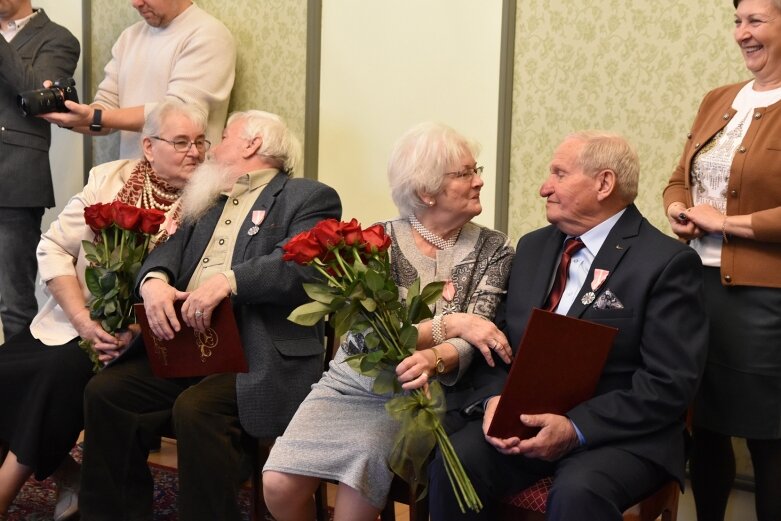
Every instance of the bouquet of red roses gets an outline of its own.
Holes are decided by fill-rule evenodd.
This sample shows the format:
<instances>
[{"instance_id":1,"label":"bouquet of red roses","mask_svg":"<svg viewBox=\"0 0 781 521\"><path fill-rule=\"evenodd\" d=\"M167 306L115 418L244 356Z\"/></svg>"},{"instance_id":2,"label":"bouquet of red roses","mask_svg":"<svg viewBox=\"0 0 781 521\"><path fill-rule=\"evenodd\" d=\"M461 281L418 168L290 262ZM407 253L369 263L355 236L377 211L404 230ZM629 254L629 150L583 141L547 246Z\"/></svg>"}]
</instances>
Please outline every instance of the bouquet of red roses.
<instances>
[{"instance_id":1,"label":"bouquet of red roses","mask_svg":"<svg viewBox=\"0 0 781 521\"><path fill-rule=\"evenodd\" d=\"M350 331L363 334L367 351L347 358L347 363L360 374L375 378L373 391L378 394L392 393L396 396L385 404L390 415L402 423L388 462L391 469L414 486L423 485L424 494L427 480L426 463L435 445L439 445L451 483L462 512L467 508L479 511L482 505L443 428L442 419L446 409L444 395L439 383L433 380L426 389L404 393L396 377L395 369L398 363L416 351L418 332L414 324L433 316L430 307L441 297L444 282L433 282L421 289L419 279L408 288L405 301L399 300L399 290L391 276L389 249L391 242L382 225L376 224L365 229L353 218L349 223L330 219L319 222L313 229L297 234L284 247L283 260L314 266L325 278L325 283L304 283L304 289L312 301L296 308L288 318L299 325L313 325L328 315L338 337Z\"/></svg>"},{"instance_id":2,"label":"bouquet of red roses","mask_svg":"<svg viewBox=\"0 0 781 521\"><path fill-rule=\"evenodd\" d=\"M81 241L86 258L90 263L85 272L85 282L91 294L88 303L91 319L99 321L106 332L113 334L124 329L135 322L132 294L135 279L143 262L148 254L151 240L165 220L165 212L155 209L144 209L118 201L107 204L99 203L84 208L85 223L97 234L94 241ZM96 372L101 366L91 341L83 338L79 345L90 357L94 364L93 368Z\"/></svg>"}]
</instances>

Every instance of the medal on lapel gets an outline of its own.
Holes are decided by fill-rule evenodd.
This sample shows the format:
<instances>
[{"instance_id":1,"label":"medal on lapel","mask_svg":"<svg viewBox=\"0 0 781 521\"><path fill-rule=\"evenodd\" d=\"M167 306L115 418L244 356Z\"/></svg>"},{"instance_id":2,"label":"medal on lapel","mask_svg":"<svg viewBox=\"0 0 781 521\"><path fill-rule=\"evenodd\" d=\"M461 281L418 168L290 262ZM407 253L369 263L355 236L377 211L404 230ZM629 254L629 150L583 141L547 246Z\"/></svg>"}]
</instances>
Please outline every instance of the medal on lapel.
<instances>
[{"instance_id":1,"label":"medal on lapel","mask_svg":"<svg viewBox=\"0 0 781 521\"><path fill-rule=\"evenodd\" d=\"M251 219L253 226L249 229L247 233L249 236L253 236L259 232L259 226L262 222L265 216L265 210L253 210L252 213Z\"/></svg>"},{"instance_id":2,"label":"medal on lapel","mask_svg":"<svg viewBox=\"0 0 781 521\"><path fill-rule=\"evenodd\" d=\"M456 308L453 299L455 295L455 288L452 280L447 280L444 285L443 290L442 297L444 301L443 314L448 314L456 312Z\"/></svg>"},{"instance_id":3,"label":"medal on lapel","mask_svg":"<svg viewBox=\"0 0 781 521\"><path fill-rule=\"evenodd\" d=\"M581 301L583 305L588 305L595 301L596 296L595 293L604 282L609 274L609 270L598 269L594 269L594 276L590 285L592 290L586 293L581 297Z\"/></svg>"}]
</instances>

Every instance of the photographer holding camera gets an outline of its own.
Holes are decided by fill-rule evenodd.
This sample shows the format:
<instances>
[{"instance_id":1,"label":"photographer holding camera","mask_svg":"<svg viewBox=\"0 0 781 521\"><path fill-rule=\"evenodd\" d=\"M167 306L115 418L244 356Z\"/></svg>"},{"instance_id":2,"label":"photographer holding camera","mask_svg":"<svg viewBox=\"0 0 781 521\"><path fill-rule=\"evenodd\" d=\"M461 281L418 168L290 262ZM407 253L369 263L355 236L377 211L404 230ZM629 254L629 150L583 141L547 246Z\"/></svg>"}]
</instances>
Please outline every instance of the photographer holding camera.
<instances>
[{"instance_id":1,"label":"photographer holding camera","mask_svg":"<svg viewBox=\"0 0 781 521\"><path fill-rule=\"evenodd\" d=\"M229 99L235 76L236 52L235 40L224 24L189 0L131 0L132 5L144 20L131 25L122 32L112 48L112 58L104 69L105 74L90 105L64 101L69 112L52 112L41 116L48 121L84 134L103 135L115 130L121 131L119 159L141 158L140 131L146 117L156 104L166 99L177 99L186 103L199 105L208 115L207 139L219 143L227 115ZM53 80L61 76L47 78Z\"/></svg>"},{"instance_id":2,"label":"photographer holding camera","mask_svg":"<svg viewBox=\"0 0 781 521\"><path fill-rule=\"evenodd\" d=\"M42 88L44 80L55 78L70 78L75 71L80 51L79 42L67 29L50 21L43 9L32 9L31 0L0 0L0 123L0 312L5 340L24 329L36 314L35 280L37 271L36 248L40 238L42 216L46 208L55 205L49 158L51 138L50 124L41 118L25 116L17 104L17 95L23 92Z\"/></svg>"}]
</instances>

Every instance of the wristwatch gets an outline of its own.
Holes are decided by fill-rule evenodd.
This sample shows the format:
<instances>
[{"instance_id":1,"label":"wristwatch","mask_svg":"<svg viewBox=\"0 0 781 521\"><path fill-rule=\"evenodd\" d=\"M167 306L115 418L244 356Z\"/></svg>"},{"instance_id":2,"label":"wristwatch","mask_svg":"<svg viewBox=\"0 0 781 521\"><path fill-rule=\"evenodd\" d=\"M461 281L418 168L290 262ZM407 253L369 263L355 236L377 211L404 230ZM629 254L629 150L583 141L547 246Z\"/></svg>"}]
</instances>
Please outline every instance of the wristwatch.
<instances>
[{"instance_id":1,"label":"wristwatch","mask_svg":"<svg viewBox=\"0 0 781 521\"><path fill-rule=\"evenodd\" d=\"M445 371L445 366L444 362L439 353L436 347L432 346L431 349L435 356L435 367L436 375L442 375Z\"/></svg>"},{"instance_id":2,"label":"wristwatch","mask_svg":"<svg viewBox=\"0 0 781 521\"><path fill-rule=\"evenodd\" d=\"M102 109L94 109L93 114L93 118L91 123L89 126L90 131L94 132L98 132L102 131L102 126L101 122L102 116Z\"/></svg>"}]
</instances>

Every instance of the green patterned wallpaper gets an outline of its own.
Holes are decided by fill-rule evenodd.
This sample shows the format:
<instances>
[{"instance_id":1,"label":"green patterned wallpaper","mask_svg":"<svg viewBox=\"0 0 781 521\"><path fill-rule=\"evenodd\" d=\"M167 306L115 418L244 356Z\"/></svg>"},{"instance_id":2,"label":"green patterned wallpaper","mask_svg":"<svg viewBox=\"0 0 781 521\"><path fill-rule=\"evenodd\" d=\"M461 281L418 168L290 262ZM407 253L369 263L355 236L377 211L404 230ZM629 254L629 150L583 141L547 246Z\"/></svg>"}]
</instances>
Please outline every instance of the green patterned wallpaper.
<instances>
[{"instance_id":1,"label":"green patterned wallpaper","mask_svg":"<svg viewBox=\"0 0 781 521\"><path fill-rule=\"evenodd\" d=\"M196 4L222 21L234 35L238 43L237 73L231 101L231 111L257 108L277 113L285 119L296 134L303 141L304 132L306 60L306 0L244 0L240 2L228 2L217 0L197 0ZM91 88L93 94L103 75L103 68L110 58L111 47L123 29L141 19L129 0L92 0L91 7L92 33L90 41L92 48L91 65L92 69ZM118 135L93 139L93 157L96 164L118 157Z\"/></svg>"},{"instance_id":2,"label":"green patterned wallpaper","mask_svg":"<svg viewBox=\"0 0 781 521\"><path fill-rule=\"evenodd\" d=\"M667 0L652 2L645 0L517 0L513 98L513 117L509 221L509 233L514 238L545 224L544 205L538 193L554 148L568 132L588 128L599 128L621 133L637 146L641 161L641 181L638 205L647 218L663 230L669 232L661 207L661 191L679 158L686 134L703 95L712 88L748 77L738 50L732 38L732 6L729 0L703 3L699 0Z\"/></svg>"}]
</instances>

